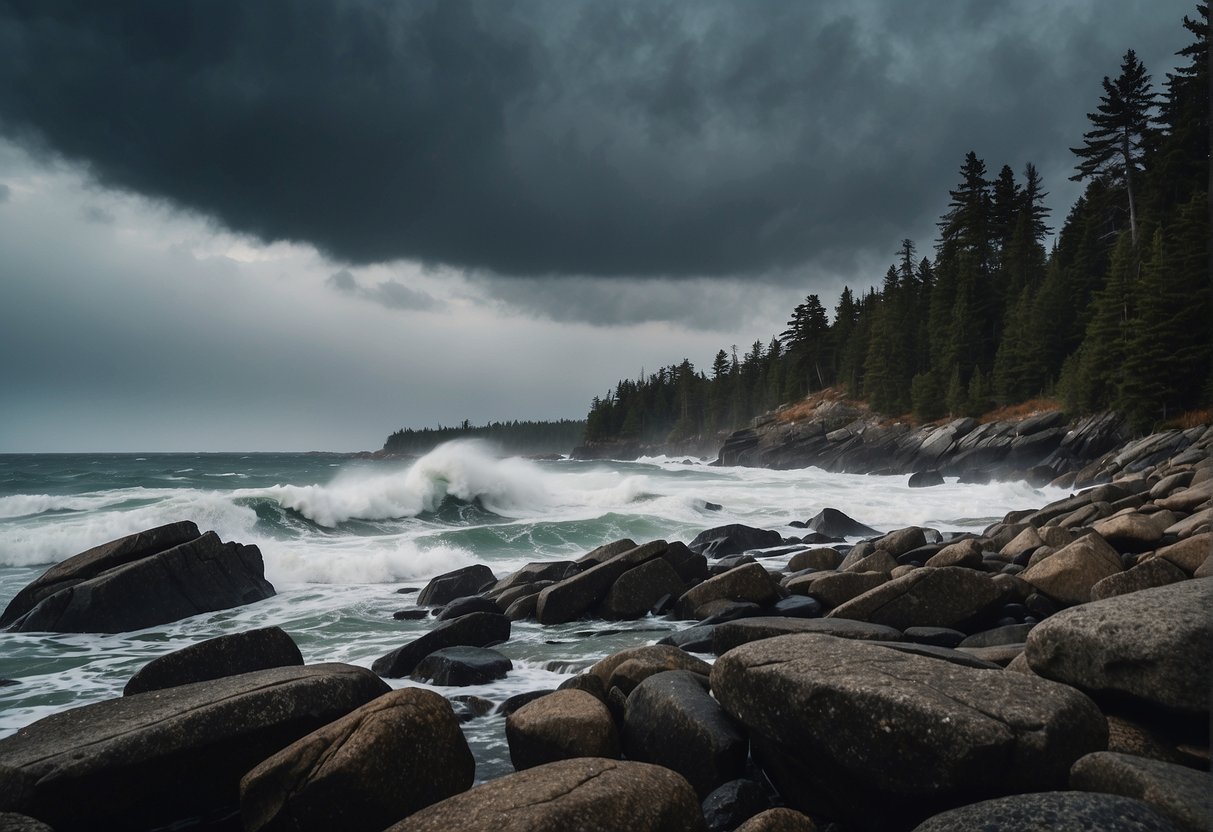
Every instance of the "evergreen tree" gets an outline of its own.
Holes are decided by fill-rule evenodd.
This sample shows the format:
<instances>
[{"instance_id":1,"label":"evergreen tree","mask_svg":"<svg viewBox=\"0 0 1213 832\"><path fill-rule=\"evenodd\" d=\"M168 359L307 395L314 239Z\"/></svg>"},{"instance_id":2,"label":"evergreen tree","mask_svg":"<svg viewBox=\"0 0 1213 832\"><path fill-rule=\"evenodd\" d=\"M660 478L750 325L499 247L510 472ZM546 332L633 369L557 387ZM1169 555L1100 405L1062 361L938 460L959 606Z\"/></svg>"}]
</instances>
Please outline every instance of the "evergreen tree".
<instances>
[{"instance_id":1,"label":"evergreen tree","mask_svg":"<svg viewBox=\"0 0 1213 832\"><path fill-rule=\"evenodd\" d=\"M1122 60L1121 73L1113 83L1106 75L1103 80L1104 93L1096 112L1087 114L1094 129L1084 134L1084 145L1070 149L1080 160L1072 180L1081 181L1090 177L1106 177L1124 187L1128 200L1131 240L1135 247L1138 242L1138 226L1133 182L1140 169L1144 148L1155 124L1156 94L1151 91L1150 78L1131 48Z\"/></svg>"}]
</instances>

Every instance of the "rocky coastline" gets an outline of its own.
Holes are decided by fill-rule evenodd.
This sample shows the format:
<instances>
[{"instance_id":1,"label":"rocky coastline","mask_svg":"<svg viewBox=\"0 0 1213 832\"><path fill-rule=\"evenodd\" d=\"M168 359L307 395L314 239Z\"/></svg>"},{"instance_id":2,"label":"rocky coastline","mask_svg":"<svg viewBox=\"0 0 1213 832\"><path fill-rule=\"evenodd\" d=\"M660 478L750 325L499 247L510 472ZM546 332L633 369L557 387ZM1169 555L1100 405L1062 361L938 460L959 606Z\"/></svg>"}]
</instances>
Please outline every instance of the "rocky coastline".
<instances>
[{"instance_id":1,"label":"rocky coastline","mask_svg":"<svg viewBox=\"0 0 1213 832\"><path fill-rule=\"evenodd\" d=\"M1209 830L1210 695L1213 670L1213 471L1208 432L1172 432L1108 448L1066 475L1087 488L1035 510L1012 512L977 536L912 526L882 534L832 509L777 530L722 525L687 541L615 541L574 560L538 562L501 577L480 564L435 577L400 616L431 619L427 633L378 658L369 669L341 664L306 665L290 635L275 626L227 635L168 654L139 670L120 698L59 712L0 740L0 829L431 830L924 830ZM54 567L15 597L3 620L29 633L41 622L68 621L73 632L110 632L268 597L256 548L213 539L180 522L100 546ZM510 673L510 661L495 649L524 618L546 625L584 619L633 619L651 615L677 619L683 627L658 642L605 655L553 691L538 690L501 704L514 773L474 786L474 762L460 726L495 705L458 697L460 686ZM1057 437L1056 453L1074 428L1059 423L1020 434ZM384 680L408 677L452 692L390 688Z\"/></svg>"}]
</instances>

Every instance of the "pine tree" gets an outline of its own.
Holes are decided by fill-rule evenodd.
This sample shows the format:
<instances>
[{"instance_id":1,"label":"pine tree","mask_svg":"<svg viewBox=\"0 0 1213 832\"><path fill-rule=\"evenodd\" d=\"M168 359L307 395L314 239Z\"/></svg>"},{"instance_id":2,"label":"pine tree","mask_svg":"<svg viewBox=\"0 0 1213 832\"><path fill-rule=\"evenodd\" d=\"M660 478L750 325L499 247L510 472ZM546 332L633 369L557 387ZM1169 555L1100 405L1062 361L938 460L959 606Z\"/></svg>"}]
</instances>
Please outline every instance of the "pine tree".
<instances>
[{"instance_id":1,"label":"pine tree","mask_svg":"<svg viewBox=\"0 0 1213 832\"><path fill-rule=\"evenodd\" d=\"M1080 160L1072 180L1081 181L1090 177L1106 177L1123 186L1127 195L1132 245L1138 245L1138 228L1134 189L1134 181L1140 169L1144 149L1156 121L1157 95L1151 91L1150 78L1133 50L1128 50L1122 62L1121 73L1113 83L1106 75L1102 81L1104 92L1096 112L1087 114L1094 128L1084 135L1084 145L1070 149Z\"/></svg>"}]
</instances>

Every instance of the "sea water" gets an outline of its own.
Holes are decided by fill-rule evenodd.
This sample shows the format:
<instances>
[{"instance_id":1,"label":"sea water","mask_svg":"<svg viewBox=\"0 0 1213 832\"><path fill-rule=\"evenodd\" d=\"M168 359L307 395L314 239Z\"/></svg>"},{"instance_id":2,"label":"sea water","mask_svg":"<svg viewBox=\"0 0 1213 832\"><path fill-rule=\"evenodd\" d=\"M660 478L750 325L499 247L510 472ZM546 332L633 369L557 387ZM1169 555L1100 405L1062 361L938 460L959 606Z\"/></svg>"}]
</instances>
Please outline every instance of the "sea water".
<instances>
[{"instance_id":1,"label":"sea water","mask_svg":"<svg viewBox=\"0 0 1213 832\"><path fill-rule=\"evenodd\" d=\"M945 531L979 531L1011 510L1036 507L1066 495L1060 490L1005 483L908 488L908 477L834 474L812 468L792 471L712 467L704 459L648 458L633 462L535 461L503 457L482 443L451 442L414 461L363 460L328 454L96 454L0 456L0 609L50 565L102 542L186 518L226 539L259 546L277 596L251 605L118 635L0 633L0 681L0 719L0 738L57 711L116 697L134 672L156 656L219 635L276 624L294 637L307 663L344 662L364 666L429 629L428 621L394 621L393 612L414 606L415 591L434 575L481 562L501 578L528 562L575 558L601 544L624 537L688 541L705 528L736 522L801 535L787 524L832 506L881 531L917 524ZM633 622L584 621L549 627L515 621L510 642L498 647L515 665L503 681L462 688L433 688L447 695L473 695L499 703L513 694L552 688L612 651L654 641L687 624L650 616ZM476 757L478 782L512 771L500 715L472 719L463 727ZM427 686L407 680L387 680L392 687ZM786 565L787 555L765 561L772 568Z\"/></svg>"}]
</instances>

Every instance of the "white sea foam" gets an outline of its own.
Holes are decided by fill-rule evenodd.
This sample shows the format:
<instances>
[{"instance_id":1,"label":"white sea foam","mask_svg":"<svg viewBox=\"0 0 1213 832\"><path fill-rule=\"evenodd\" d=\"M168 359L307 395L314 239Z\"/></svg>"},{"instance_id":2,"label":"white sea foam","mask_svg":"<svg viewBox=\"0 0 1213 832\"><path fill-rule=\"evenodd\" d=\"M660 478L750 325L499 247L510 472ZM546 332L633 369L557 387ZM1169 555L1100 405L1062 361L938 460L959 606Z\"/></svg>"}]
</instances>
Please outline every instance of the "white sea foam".
<instances>
[{"instance_id":1,"label":"white sea foam","mask_svg":"<svg viewBox=\"0 0 1213 832\"><path fill-rule=\"evenodd\" d=\"M330 545L306 545L284 541L270 541L261 545L268 579L275 584L335 584L340 585L396 582L423 579L472 564L477 558L464 550L448 546L423 547L414 541L402 538L379 538L371 540L362 539Z\"/></svg>"},{"instance_id":2,"label":"white sea foam","mask_svg":"<svg viewBox=\"0 0 1213 832\"><path fill-rule=\"evenodd\" d=\"M445 444L419 459L408 468L386 473L371 473L364 469L344 469L330 483L322 485L280 485L267 489L236 492L237 496L268 496L322 526L332 527L351 519L380 520L410 517L436 510L447 495L469 502L474 500L493 513L509 517L532 515L550 503L553 498L545 486L545 474L533 463L515 458L495 459L484 444L473 441L460 441Z\"/></svg>"}]
</instances>

